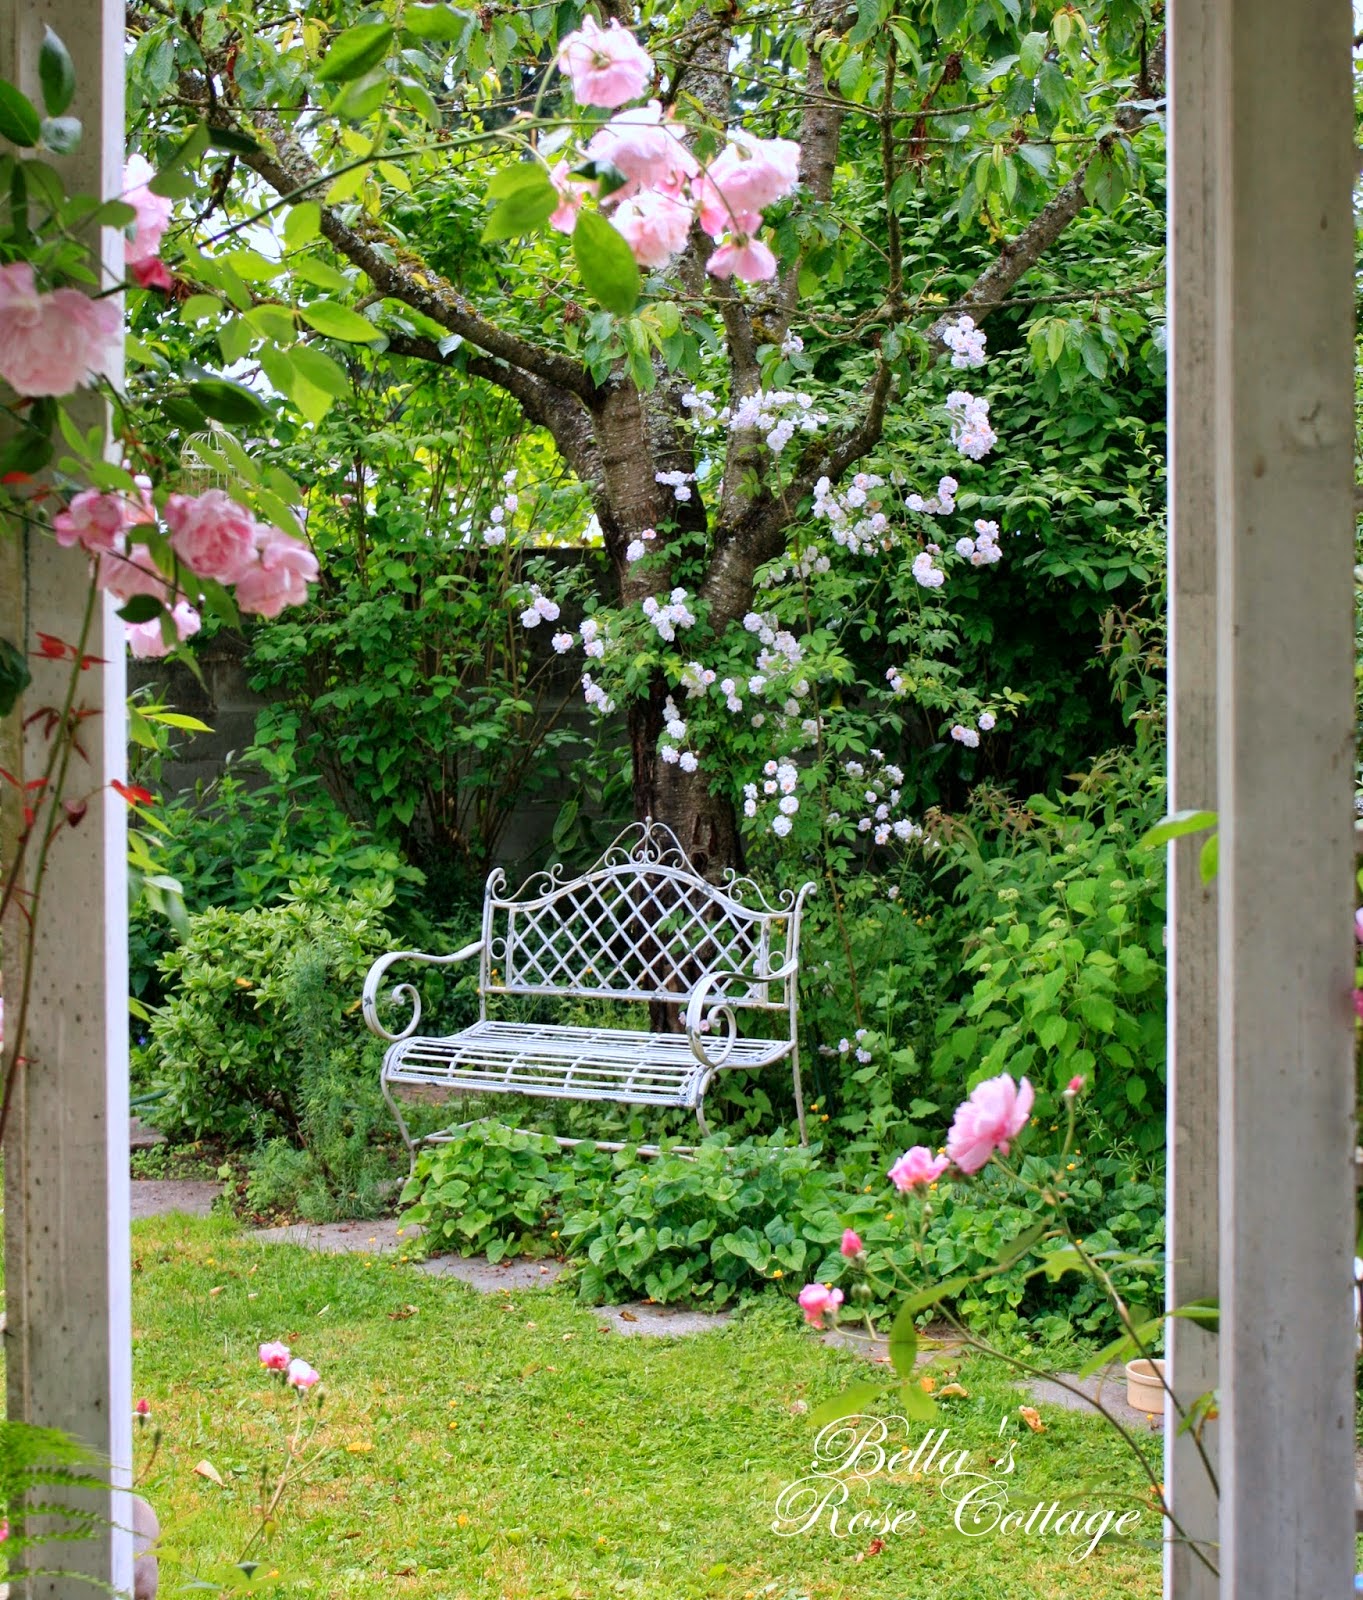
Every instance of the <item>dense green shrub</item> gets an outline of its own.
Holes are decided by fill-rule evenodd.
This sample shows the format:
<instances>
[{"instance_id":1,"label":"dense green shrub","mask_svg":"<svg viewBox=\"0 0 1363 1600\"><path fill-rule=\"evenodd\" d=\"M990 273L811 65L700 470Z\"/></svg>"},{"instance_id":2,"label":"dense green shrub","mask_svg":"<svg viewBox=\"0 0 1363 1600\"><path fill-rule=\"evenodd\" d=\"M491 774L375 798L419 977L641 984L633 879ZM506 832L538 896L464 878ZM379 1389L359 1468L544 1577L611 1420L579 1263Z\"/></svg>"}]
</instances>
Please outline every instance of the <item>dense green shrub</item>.
<instances>
[{"instance_id":1,"label":"dense green shrub","mask_svg":"<svg viewBox=\"0 0 1363 1600\"><path fill-rule=\"evenodd\" d=\"M194 1138L214 1135L236 1146L283 1134L297 1139L304 1127L304 1062L339 1056L356 1064L356 1074L377 1081L379 1051L364 1030L357 1004L364 976L374 958L391 944L384 916L392 901L391 885L363 888L342 899L324 879L306 879L277 904L239 911L218 907L191 916L186 940L164 957L160 971L169 996L152 1018L142 1066L151 1083L153 1120L170 1135Z\"/></svg>"},{"instance_id":2,"label":"dense green shrub","mask_svg":"<svg viewBox=\"0 0 1363 1600\"><path fill-rule=\"evenodd\" d=\"M487 1253L491 1259L563 1249L578 1263L577 1292L589 1301L645 1297L663 1304L684 1299L722 1305L740 1294L775 1286L793 1295L805 1281L847 1281L850 1268L838 1249L844 1228L853 1227L865 1243L874 1312L896 1305L905 1275L916 1284L989 1268L1044 1212L1032 1184L1046 1168L1036 1157L1024 1160L1021 1184L992 1167L971 1180L938 1185L918 1256L912 1210L895 1196L880 1168L852 1184L818 1146L803 1148L777 1140L705 1141L692 1158L673 1152L646 1159L584 1145L562 1153L549 1138L484 1121L423 1152L404 1192L405 1221L425 1228L428 1249ZM1076 1155L1068 1197L1074 1221L1091 1249L1142 1252L1146 1264L1116 1273L1117 1288L1132 1304L1157 1304L1161 1293L1162 1197L1148 1170L1129 1153L1087 1161ZM1026 1259L957 1298L956 1312L970 1325L1008 1332L1027 1319L1051 1341L1109 1331L1112 1313L1089 1279L1051 1283Z\"/></svg>"}]
</instances>

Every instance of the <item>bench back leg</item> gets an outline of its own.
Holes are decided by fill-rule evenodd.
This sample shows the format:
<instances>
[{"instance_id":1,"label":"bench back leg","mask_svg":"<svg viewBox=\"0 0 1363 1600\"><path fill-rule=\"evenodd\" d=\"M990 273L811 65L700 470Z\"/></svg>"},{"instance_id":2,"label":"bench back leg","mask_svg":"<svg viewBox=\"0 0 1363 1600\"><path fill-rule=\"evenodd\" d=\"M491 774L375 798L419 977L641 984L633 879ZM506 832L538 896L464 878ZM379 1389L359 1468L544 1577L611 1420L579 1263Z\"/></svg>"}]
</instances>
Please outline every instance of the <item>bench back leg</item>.
<instances>
[{"instance_id":1,"label":"bench back leg","mask_svg":"<svg viewBox=\"0 0 1363 1600\"><path fill-rule=\"evenodd\" d=\"M808 1141L802 1089L798 1043L791 1050L791 1058L794 1094L800 1138L801 1146L807 1145Z\"/></svg>"}]
</instances>

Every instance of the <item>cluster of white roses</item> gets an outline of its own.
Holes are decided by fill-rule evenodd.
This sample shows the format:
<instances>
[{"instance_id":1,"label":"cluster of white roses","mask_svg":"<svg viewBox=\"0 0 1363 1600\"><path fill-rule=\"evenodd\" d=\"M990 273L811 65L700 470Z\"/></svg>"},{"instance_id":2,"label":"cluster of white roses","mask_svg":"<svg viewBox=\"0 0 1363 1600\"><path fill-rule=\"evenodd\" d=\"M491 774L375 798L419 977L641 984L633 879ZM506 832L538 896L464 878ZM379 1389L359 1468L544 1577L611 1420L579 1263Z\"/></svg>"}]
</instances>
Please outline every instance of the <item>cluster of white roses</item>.
<instances>
[{"instance_id":1,"label":"cluster of white roses","mask_svg":"<svg viewBox=\"0 0 1363 1600\"><path fill-rule=\"evenodd\" d=\"M844 785L855 801L855 809L863 813L855 822L857 833L870 836L875 845L888 845L892 838L904 844L919 842L931 845L921 826L900 812L904 774L901 768L886 761L882 751L874 749L869 752L869 765L855 759L848 759L843 766ZM842 820L840 812L832 812L830 822Z\"/></svg>"},{"instance_id":2,"label":"cluster of white roses","mask_svg":"<svg viewBox=\"0 0 1363 1600\"><path fill-rule=\"evenodd\" d=\"M798 772L794 763L787 759L770 759L764 764L762 784L748 783L744 790L744 815L750 819L757 818L761 809L770 806L768 825L772 833L779 837L789 836L793 825L792 819L799 809L799 799L795 792L798 782Z\"/></svg>"}]
</instances>

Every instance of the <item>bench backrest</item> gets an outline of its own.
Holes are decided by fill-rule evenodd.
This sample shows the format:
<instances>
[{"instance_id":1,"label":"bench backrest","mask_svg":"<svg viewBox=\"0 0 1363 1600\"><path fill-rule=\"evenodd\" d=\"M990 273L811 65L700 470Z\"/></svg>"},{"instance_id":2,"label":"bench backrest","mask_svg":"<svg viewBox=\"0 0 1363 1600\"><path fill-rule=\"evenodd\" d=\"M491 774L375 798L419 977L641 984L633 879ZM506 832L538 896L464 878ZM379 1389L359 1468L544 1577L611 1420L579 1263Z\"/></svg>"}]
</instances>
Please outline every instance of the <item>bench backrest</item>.
<instances>
[{"instance_id":1,"label":"bench backrest","mask_svg":"<svg viewBox=\"0 0 1363 1600\"><path fill-rule=\"evenodd\" d=\"M785 1011L794 1005L795 981L768 978L798 954L802 905L815 886L811 883L770 903L750 880L730 874L718 885L699 876L670 828L648 820L626 828L589 872L564 880L558 867L536 875L508 896L504 872L497 868L488 879L484 908L480 987L484 996L501 994L599 997L619 1000L683 1002L700 978L713 969L741 972L748 982L725 987L730 1005Z\"/></svg>"}]
</instances>

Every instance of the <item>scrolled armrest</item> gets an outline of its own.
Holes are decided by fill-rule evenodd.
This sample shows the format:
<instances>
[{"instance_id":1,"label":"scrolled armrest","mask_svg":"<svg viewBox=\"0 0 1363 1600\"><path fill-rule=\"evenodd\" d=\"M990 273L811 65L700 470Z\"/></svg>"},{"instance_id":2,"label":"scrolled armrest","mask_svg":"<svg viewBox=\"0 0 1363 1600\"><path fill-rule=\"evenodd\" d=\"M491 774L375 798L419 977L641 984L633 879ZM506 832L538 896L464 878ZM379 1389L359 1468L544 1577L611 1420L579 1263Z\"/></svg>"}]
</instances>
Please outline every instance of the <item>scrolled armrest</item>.
<instances>
[{"instance_id":1,"label":"scrolled armrest","mask_svg":"<svg viewBox=\"0 0 1363 1600\"><path fill-rule=\"evenodd\" d=\"M397 1033L389 1032L378 1019L377 1002L381 980L390 966L400 961L413 961L439 965L456 963L481 953L483 946L481 940L448 955L439 956L416 951L403 951L386 954L374 963L366 977L362 995L362 1012L367 1025L373 1033L390 1042L397 1042L414 1034L421 1017L421 1001L417 990L410 984L398 984L391 991L389 997L393 1002L406 1001L412 1006L412 1014L407 1026Z\"/></svg>"},{"instance_id":2,"label":"scrolled armrest","mask_svg":"<svg viewBox=\"0 0 1363 1600\"><path fill-rule=\"evenodd\" d=\"M692 1054L707 1068L717 1071L729 1060L738 1036L737 1020L731 1006L725 1002L724 989L730 982L740 981L748 985L785 980L794 976L798 970L798 961L792 960L771 972L759 974L736 970L714 969L702 976L692 991L686 1008L685 1025ZM724 1021L725 1033L716 1040L712 1030L713 1022L718 1018ZM720 1045L717 1054L707 1050L706 1043Z\"/></svg>"}]
</instances>

